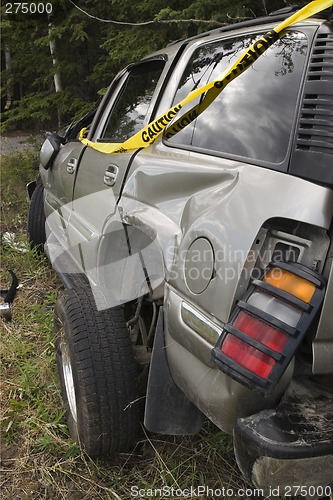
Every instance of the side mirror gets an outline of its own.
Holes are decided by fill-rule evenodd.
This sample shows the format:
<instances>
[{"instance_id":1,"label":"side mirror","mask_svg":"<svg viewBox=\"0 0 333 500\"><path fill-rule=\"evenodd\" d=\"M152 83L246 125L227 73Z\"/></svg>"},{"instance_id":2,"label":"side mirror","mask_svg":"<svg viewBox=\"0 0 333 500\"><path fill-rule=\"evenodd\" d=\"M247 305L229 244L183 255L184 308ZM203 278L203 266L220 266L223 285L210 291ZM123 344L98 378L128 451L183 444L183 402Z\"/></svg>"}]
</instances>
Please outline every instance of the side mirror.
<instances>
[{"instance_id":1,"label":"side mirror","mask_svg":"<svg viewBox=\"0 0 333 500\"><path fill-rule=\"evenodd\" d=\"M63 139L56 133L50 133L45 140L41 148L40 155L40 162L44 169L48 170L52 164L60 149Z\"/></svg>"}]
</instances>

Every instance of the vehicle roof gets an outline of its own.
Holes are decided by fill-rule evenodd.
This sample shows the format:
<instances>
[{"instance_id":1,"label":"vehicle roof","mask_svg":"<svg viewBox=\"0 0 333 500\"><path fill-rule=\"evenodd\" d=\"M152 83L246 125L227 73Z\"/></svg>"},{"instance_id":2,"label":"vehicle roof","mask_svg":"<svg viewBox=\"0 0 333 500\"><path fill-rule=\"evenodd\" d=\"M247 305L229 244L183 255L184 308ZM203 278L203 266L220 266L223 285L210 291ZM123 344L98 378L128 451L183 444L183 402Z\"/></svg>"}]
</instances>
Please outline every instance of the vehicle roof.
<instances>
[{"instance_id":1,"label":"vehicle roof","mask_svg":"<svg viewBox=\"0 0 333 500\"><path fill-rule=\"evenodd\" d=\"M267 31L275 27L282 21L291 15L291 11L286 13L267 16L253 19L216 28L188 38L179 40L172 42L166 47L147 56L142 60L160 55L166 55L171 57L178 52L179 48L185 44L189 45L200 40L206 40L215 39L220 36L234 34L232 35L251 33L255 28L260 28ZM325 17L321 18L316 18L312 17L308 19L294 24L293 26L311 26L317 27L327 20Z\"/></svg>"}]
</instances>

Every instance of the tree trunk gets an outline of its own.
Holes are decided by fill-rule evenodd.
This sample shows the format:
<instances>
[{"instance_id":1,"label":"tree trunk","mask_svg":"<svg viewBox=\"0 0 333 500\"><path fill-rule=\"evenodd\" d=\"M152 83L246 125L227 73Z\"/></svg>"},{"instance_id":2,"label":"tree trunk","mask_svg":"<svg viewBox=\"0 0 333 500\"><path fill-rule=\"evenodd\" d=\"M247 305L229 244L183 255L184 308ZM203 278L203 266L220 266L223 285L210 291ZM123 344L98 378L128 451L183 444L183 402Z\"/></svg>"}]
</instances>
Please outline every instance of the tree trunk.
<instances>
[{"instance_id":1,"label":"tree trunk","mask_svg":"<svg viewBox=\"0 0 333 500\"><path fill-rule=\"evenodd\" d=\"M58 61L56 55L56 43L54 39L52 37L52 30L53 26L52 23L49 23L49 35L50 39L49 43L50 51L54 68L55 68L54 75L54 79L55 91L59 92L63 91L62 86L60 74L56 68L58 64Z\"/></svg>"},{"instance_id":2,"label":"tree trunk","mask_svg":"<svg viewBox=\"0 0 333 500\"><path fill-rule=\"evenodd\" d=\"M13 86L12 73L11 56L11 52L9 47L8 44L5 44L5 66L7 74L7 83L6 81L7 89L6 94L7 98L6 101L5 110L9 110L12 105L13 101Z\"/></svg>"}]
</instances>

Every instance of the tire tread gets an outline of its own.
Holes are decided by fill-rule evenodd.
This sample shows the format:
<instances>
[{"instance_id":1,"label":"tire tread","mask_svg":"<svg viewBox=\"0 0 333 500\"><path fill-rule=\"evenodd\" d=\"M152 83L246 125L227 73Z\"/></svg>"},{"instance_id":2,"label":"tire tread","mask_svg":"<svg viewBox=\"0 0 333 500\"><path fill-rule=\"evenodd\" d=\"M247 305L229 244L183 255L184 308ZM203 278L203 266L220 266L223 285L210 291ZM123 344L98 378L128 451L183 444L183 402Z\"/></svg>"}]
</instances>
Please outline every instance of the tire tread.
<instances>
[{"instance_id":1,"label":"tire tread","mask_svg":"<svg viewBox=\"0 0 333 500\"><path fill-rule=\"evenodd\" d=\"M65 326L65 331L72 355L72 364L76 381L79 387L77 393L78 419L77 430L73 421L68 420L70 430L73 437L79 440L89 455L94 456L100 456L127 449L135 444L139 431L139 411L138 404L131 404L138 399L137 372L129 336L121 308L116 308L104 310L97 310L92 292L86 288L73 288L62 293L57 302L55 313ZM65 391L62 386L63 397ZM59 373L61 379L61 369Z\"/></svg>"}]
</instances>

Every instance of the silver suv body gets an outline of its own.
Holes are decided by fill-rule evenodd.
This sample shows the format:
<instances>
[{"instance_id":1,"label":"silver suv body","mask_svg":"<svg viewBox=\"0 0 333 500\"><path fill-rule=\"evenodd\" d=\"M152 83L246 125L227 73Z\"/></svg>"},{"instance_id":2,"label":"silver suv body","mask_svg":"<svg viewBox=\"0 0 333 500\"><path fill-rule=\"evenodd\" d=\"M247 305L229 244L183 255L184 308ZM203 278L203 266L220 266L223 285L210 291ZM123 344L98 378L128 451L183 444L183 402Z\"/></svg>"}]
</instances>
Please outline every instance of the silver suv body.
<instances>
[{"instance_id":1,"label":"silver suv body","mask_svg":"<svg viewBox=\"0 0 333 500\"><path fill-rule=\"evenodd\" d=\"M283 15L216 30L172 45L120 72L112 83L96 112L69 128L65 136L52 135L42 147L40 172L46 221L46 252L68 288L90 285L98 310L117 307L134 312L126 318L136 362L147 365L145 425L154 432L182 434L198 432L204 415L234 437L236 458L245 477L257 486L266 489L297 484L326 487L333 478L333 318L332 311L333 289L332 267L333 159L333 35L331 23L316 18L294 25L246 71L233 81L200 116L190 122L179 119L177 133L166 133L147 148L109 155L86 146L77 138L79 129L88 126L88 139L98 144L123 142L193 90L218 77L248 45L273 28ZM133 330L140 315L146 324L146 341L133 341ZM68 400L78 404L75 394L75 377L66 378ZM73 358L68 354L66 366L75 371Z\"/></svg>"}]
</instances>

